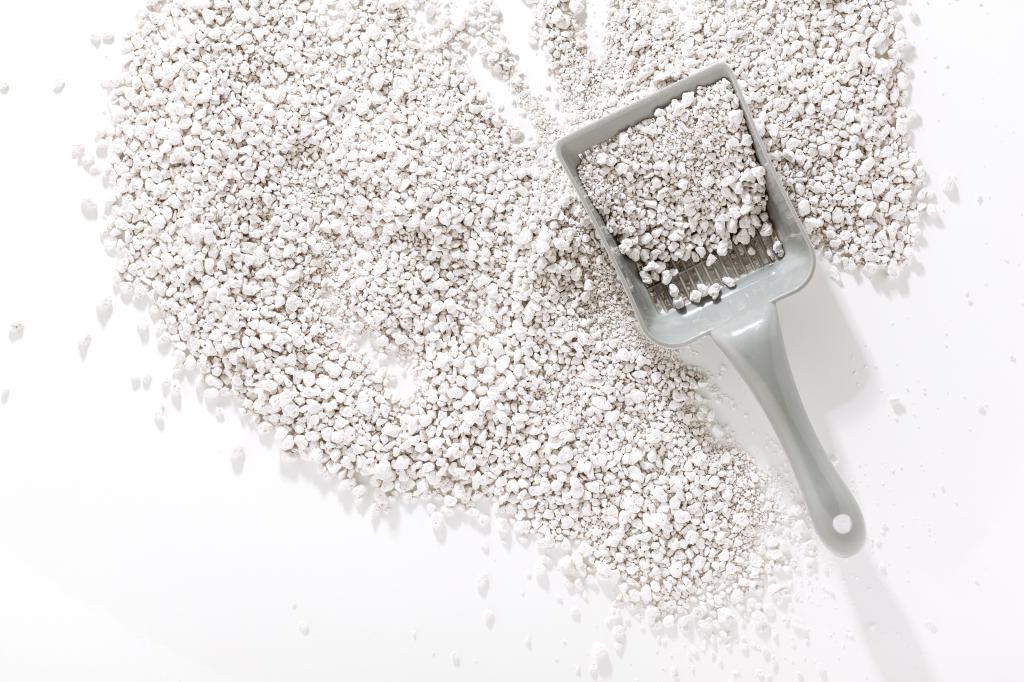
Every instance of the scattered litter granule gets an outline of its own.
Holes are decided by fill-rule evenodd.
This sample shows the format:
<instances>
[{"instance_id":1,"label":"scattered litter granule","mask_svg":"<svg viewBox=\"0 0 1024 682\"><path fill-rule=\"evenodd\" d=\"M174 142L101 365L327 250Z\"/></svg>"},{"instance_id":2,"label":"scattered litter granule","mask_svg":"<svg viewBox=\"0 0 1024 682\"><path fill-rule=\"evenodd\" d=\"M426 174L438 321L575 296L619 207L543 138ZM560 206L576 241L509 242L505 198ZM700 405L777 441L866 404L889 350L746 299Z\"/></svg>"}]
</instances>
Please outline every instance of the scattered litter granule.
<instances>
[{"instance_id":1,"label":"scattered litter granule","mask_svg":"<svg viewBox=\"0 0 1024 682\"><path fill-rule=\"evenodd\" d=\"M17 341L23 338L25 328L23 323L17 322L11 324L9 328L8 337L11 342Z\"/></svg>"},{"instance_id":2,"label":"scattered litter granule","mask_svg":"<svg viewBox=\"0 0 1024 682\"><path fill-rule=\"evenodd\" d=\"M0 82L0 95L5 95L9 93L10 87L8 83L4 82Z\"/></svg>"},{"instance_id":3,"label":"scattered litter granule","mask_svg":"<svg viewBox=\"0 0 1024 682\"><path fill-rule=\"evenodd\" d=\"M0 391L0 404L5 404L8 402L10 394L10 389L5 388Z\"/></svg>"},{"instance_id":4,"label":"scattered litter granule","mask_svg":"<svg viewBox=\"0 0 1024 682\"><path fill-rule=\"evenodd\" d=\"M959 195L959 190L957 178L952 175L947 175L942 182L942 191L950 200L956 200Z\"/></svg>"},{"instance_id":5,"label":"scattered litter granule","mask_svg":"<svg viewBox=\"0 0 1024 682\"><path fill-rule=\"evenodd\" d=\"M310 628L309 623L303 620L299 620L297 624L297 629L299 633L303 636L307 636L310 632Z\"/></svg>"},{"instance_id":6,"label":"scattered litter granule","mask_svg":"<svg viewBox=\"0 0 1024 682\"><path fill-rule=\"evenodd\" d=\"M96 305L96 316L101 326L105 326L112 314L113 310L113 304L110 298L106 298Z\"/></svg>"},{"instance_id":7,"label":"scattered litter granule","mask_svg":"<svg viewBox=\"0 0 1024 682\"><path fill-rule=\"evenodd\" d=\"M231 465L233 470L236 474L240 474L244 467L246 453L244 449L240 447L237 447L232 450L230 457Z\"/></svg>"},{"instance_id":8,"label":"scattered litter granule","mask_svg":"<svg viewBox=\"0 0 1024 682\"><path fill-rule=\"evenodd\" d=\"M611 234L617 237L620 252L638 264L641 278L646 284L661 284L673 288L672 278L689 264L706 263L709 267L735 250L749 250L754 239L772 237L773 231L767 212L766 173L757 160L738 97L727 79L685 94L653 115L582 155L579 168L579 177ZM716 294L706 288L690 298L694 302ZM676 289L672 298L680 298Z\"/></svg>"},{"instance_id":9,"label":"scattered litter granule","mask_svg":"<svg viewBox=\"0 0 1024 682\"><path fill-rule=\"evenodd\" d=\"M91 221L98 219L98 208L95 202L89 199L83 199L81 203L81 212L84 218Z\"/></svg>"},{"instance_id":10,"label":"scattered litter granule","mask_svg":"<svg viewBox=\"0 0 1024 682\"><path fill-rule=\"evenodd\" d=\"M89 335L85 335L78 343L78 349L80 357L83 361L85 360L89 350L92 342L92 337Z\"/></svg>"},{"instance_id":11,"label":"scattered litter granule","mask_svg":"<svg viewBox=\"0 0 1024 682\"><path fill-rule=\"evenodd\" d=\"M61 94L64 90L66 85L66 81L58 79L53 83L52 90L54 94Z\"/></svg>"}]
</instances>

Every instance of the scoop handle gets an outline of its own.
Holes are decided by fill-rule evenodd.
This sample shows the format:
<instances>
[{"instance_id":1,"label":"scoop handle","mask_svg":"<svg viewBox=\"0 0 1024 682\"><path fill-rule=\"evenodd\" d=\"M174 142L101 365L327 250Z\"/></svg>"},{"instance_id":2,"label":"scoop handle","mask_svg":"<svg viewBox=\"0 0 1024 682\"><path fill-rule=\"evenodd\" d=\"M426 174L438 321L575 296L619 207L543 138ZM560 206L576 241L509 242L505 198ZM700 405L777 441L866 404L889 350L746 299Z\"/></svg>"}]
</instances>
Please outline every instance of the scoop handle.
<instances>
[{"instance_id":1,"label":"scoop handle","mask_svg":"<svg viewBox=\"0 0 1024 682\"><path fill-rule=\"evenodd\" d=\"M752 310L733 319L711 332L711 336L748 384L764 410L789 460L806 503L815 529L826 546L837 555L845 557L855 554L863 545L865 538L864 520L857 502L828 458L814 431L798 393L782 338L776 307L774 303ZM849 518L849 529L844 534L842 523L834 520L843 515Z\"/></svg>"}]
</instances>

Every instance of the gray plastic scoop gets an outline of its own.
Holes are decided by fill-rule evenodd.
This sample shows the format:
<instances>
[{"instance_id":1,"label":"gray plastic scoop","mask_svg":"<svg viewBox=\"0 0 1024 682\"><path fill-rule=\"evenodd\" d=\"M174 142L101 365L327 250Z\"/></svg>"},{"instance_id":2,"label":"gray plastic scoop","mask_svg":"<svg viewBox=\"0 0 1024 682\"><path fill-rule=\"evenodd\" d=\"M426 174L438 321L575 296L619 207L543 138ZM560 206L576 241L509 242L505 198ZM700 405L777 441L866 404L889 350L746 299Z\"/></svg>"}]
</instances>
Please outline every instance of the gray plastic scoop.
<instances>
[{"instance_id":1,"label":"gray plastic scoop","mask_svg":"<svg viewBox=\"0 0 1024 682\"><path fill-rule=\"evenodd\" d=\"M730 67L719 63L682 80L563 137L556 145L556 153L596 228L596 232L623 285L644 333L656 344L676 349L709 333L748 384L762 406L788 456L816 530L824 543L836 554L847 557L859 551L865 540L864 520L857 503L822 449L799 397L783 343L775 302L801 289L809 281L815 265L813 249L759 135L747 103ZM636 264L618 251L617 244L584 189L577 172L581 154L647 118L684 93L716 82L727 78L738 96L759 162L766 169L768 213L786 253L782 259L774 258L764 240L752 245L755 253L724 257L710 269L700 265L687 267L678 277L681 291L690 291L698 281L711 283L726 275L736 278L736 288L725 290L718 300L681 311L674 309L665 294L642 283Z\"/></svg>"}]
</instances>

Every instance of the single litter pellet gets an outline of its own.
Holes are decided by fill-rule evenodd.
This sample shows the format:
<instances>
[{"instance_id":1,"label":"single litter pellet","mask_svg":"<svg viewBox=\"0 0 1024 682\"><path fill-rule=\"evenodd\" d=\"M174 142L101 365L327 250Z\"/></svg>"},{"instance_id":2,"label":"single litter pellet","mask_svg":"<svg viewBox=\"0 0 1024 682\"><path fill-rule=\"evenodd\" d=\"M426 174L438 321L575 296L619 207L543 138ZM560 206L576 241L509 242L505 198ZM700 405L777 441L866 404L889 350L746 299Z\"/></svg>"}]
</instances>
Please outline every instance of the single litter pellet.
<instances>
[{"instance_id":1,"label":"single litter pellet","mask_svg":"<svg viewBox=\"0 0 1024 682\"><path fill-rule=\"evenodd\" d=\"M942 191L949 199L955 199L958 195L958 182L956 177L952 175L947 175L942 181Z\"/></svg>"},{"instance_id":2,"label":"single litter pellet","mask_svg":"<svg viewBox=\"0 0 1024 682\"><path fill-rule=\"evenodd\" d=\"M479 575L476 581L476 588L480 596L486 596L490 588L490 579L488 574L484 573Z\"/></svg>"},{"instance_id":3,"label":"single litter pellet","mask_svg":"<svg viewBox=\"0 0 1024 682\"><path fill-rule=\"evenodd\" d=\"M110 298L106 298L96 305L96 316L101 325L106 325L112 315L113 309L113 304Z\"/></svg>"},{"instance_id":4,"label":"single litter pellet","mask_svg":"<svg viewBox=\"0 0 1024 682\"><path fill-rule=\"evenodd\" d=\"M85 360L88 352L90 348L92 341L92 337L89 335L85 335L78 343L78 349L81 360Z\"/></svg>"},{"instance_id":5,"label":"single litter pellet","mask_svg":"<svg viewBox=\"0 0 1024 682\"><path fill-rule=\"evenodd\" d=\"M235 473L241 473L244 467L245 459L245 449L238 447L232 450L230 457L232 467Z\"/></svg>"},{"instance_id":6,"label":"single litter pellet","mask_svg":"<svg viewBox=\"0 0 1024 682\"><path fill-rule=\"evenodd\" d=\"M83 199L81 203L81 212L84 218L91 221L98 219L98 209L96 203L89 199Z\"/></svg>"}]
</instances>

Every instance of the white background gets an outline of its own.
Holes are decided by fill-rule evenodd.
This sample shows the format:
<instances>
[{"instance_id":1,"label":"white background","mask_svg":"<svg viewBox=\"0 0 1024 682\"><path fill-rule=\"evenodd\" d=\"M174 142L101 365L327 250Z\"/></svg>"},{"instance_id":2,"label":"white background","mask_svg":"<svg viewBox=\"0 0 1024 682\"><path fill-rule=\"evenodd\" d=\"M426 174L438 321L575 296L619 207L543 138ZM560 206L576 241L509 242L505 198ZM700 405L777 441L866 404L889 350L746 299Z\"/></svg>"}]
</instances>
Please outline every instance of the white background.
<instances>
[{"instance_id":1,"label":"white background","mask_svg":"<svg viewBox=\"0 0 1024 682\"><path fill-rule=\"evenodd\" d=\"M593 641L610 641L604 622L610 601L596 590L584 600L568 596L556 578L548 587L529 577L537 550L491 539L490 556L480 550L486 534L465 523L436 539L423 509L398 508L375 526L310 465L284 462L231 412L219 423L185 384L180 409L163 397L159 384L170 375L171 361L135 332L148 314L118 301L111 321L101 327L94 306L112 293L113 265L99 244L100 224L81 217L81 198L103 199L97 183L71 161L71 145L90 142L104 121L105 95L98 83L116 74L120 40L143 1L94 2L57 1L0 4L0 78L12 88L0 101L0 384L11 392L0 410L0 680L470 680L573 679L576 664L586 667ZM808 289L780 306L792 363L813 420L859 498L869 523L870 545L848 562L822 555L822 576L797 586L788 620L809 635L772 642L775 662L737 650L712 658L687 639L657 640L638 626L631 629L624 658L613 657L610 675L615 680L665 680L676 664L683 679L756 679L758 669L780 680L1020 680L1023 606L1021 509L1024 331L1021 95L1019 90L1021 2L916 2L914 105L923 117L916 144L933 177L958 176L959 201L940 198L941 221L926 228L918 263L896 282L846 280L841 288L820 271ZM721 401L722 418L736 425L741 439L771 466L782 466L756 405L729 369L720 380L733 401ZM703 342L686 355L720 373L721 355ZM117 32L118 44L92 48L90 33ZM248 452L242 473L233 472L229 452L240 445ZM493 588L485 598L475 590L479 573L489 572ZM132 390L130 379L152 374L150 390ZM7 324L25 324L22 340L8 341ZM84 362L77 344L88 333L94 340ZM164 431L153 423L161 405L168 406ZM907 413L896 416L888 400L899 395ZM497 614L492 631L482 625L485 607ZM68 81L62 95L51 92L57 78ZM583 610L579 623L569 615L574 604Z\"/></svg>"}]
</instances>

